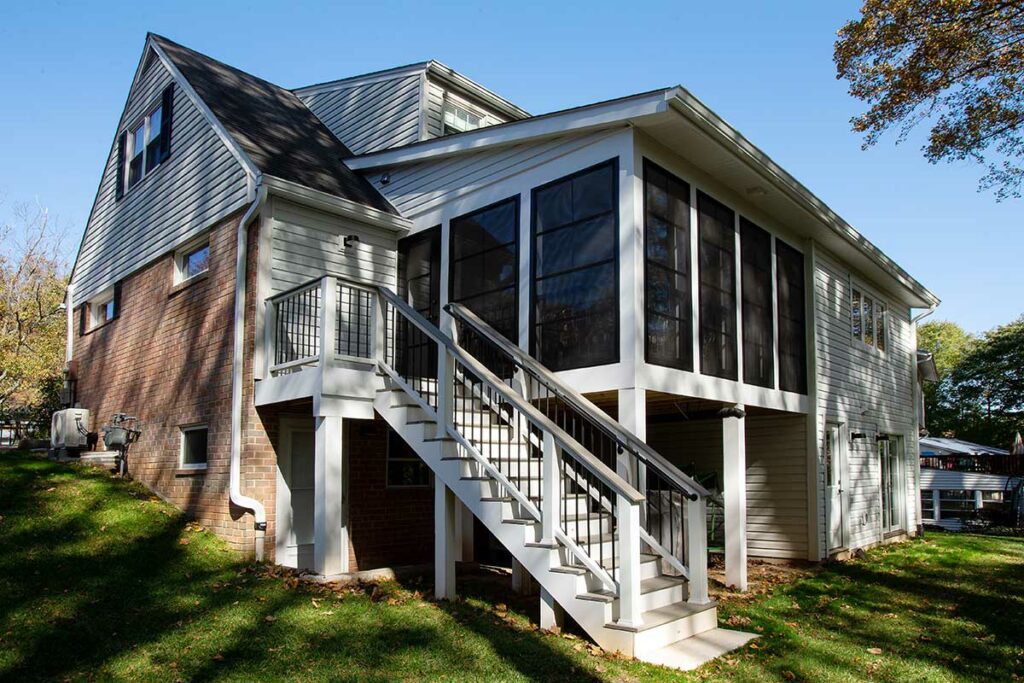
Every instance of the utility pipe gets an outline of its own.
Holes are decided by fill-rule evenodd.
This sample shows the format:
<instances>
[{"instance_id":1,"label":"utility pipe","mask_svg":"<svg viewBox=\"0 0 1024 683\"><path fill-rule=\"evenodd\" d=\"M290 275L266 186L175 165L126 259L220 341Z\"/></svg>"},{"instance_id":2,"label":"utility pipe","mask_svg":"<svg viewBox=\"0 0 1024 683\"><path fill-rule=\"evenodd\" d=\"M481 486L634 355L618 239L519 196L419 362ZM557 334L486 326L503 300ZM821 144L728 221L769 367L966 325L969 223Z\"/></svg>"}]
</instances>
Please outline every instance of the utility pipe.
<instances>
[{"instance_id":1,"label":"utility pipe","mask_svg":"<svg viewBox=\"0 0 1024 683\"><path fill-rule=\"evenodd\" d=\"M240 474L243 396L245 312L247 256L247 227L266 202L267 190L259 178L256 183L254 200L240 221L237 232L235 297L234 306L234 327L232 377L229 488L230 502L235 505L251 511L254 517L255 540L254 553L256 561L262 561L264 556L264 543L266 528L266 512L261 502L241 492Z\"/></svg>"}]
</instances>

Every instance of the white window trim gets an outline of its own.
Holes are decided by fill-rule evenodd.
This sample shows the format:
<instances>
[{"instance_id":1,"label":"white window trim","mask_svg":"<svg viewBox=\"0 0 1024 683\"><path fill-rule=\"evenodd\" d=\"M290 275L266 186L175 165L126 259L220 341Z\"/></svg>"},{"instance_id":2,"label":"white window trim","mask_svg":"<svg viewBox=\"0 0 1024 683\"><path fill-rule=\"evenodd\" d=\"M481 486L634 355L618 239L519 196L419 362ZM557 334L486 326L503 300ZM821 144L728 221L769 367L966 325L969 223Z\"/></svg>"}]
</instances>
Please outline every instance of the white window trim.
<instances>
[{"instance_id":1,"label":"white window trim","mask_svg":"<svg viewBox=\"0 0 1024 683\"><path fill-rule=\"evenodd\" d=\"M208 424L204 424L179 425L179 469L200 471L208 469L209 445L209 431ZM205 430L207 433L207 462L201 463L185 463L185 458L186 432Z\"/></svg>"},{"instance_id":2,"label":"white window trim","mask_svg":"<svg viewBox=\"0 0 1024 683\"><path fill-rule=\"evenodd\" d=\"M146 113L126 127L126 138L124 172L123 183L125 194L142 183L144 179L156 171L160 164L147 172L146 168L149 142L151 142L151 116L163 106L162 94L156 102L146 109ZM130 184L130 172L131 162L135 156L135 140L134 131L138 129L141 124L144 128L142 158L139 178L134 184ZM161 133L165 120L165 114L161 111Z\"/></svg>"},{"instance_id":3,"label":"white window trim","mask_svg":"<svg viewBox=\"0 0 1024 683\"><path fill-rule=\"evenodd\" d=\"M888 352L892 342L890 315L892 307L886 298L881 296L873 289L856 280L851 279L848 301L850 308L850 316L849 321L850 327L851 343L863 349L885 356ZM872 343L865 342L865 325L863 313L863 300L866 294L873 302L872 327ZM861 295L861 332L859 336L854 333L853 326L853 295L855 290ZM884 318L883 325L885 333L885 349L879 348L877 331L878 327L878 310L880 306L884 308Z\"/></svg>"},{"instance_id":4,"label":"white window trim","mask_svg":"<svg viewBox=\"0 0 1024 683\"><path fill-rule=\"evenodd\" d=\"M103 291L89 301L89 321L88 330L96 329L106 324L117 317L116 302L114 302L114 290L112 287ZM115 305L114 314L110 320L106 319L99 314L109 304Z\"/></svg>"},{"instance_id":5,"label":"white window trim","mask_svg":"<svg viewBox=\"0 0 1024 683\"><path fill-rule=\"evenodd\" d=\"M443 133L445 126L445 110L447 106L455 107L463 110L479 119L479 122L476 128L468 128L464 131L457 132L467 132L482 129L492 124L488 114L464 99L446 90L442 99L442 103L440 117L441 128Z\"/></svg>"},{"instance_id":6,"label":"white window trim","mask_svg":"<svg viewBox=\"0 0 1024 683\"><path fill-rule=\"evenodd\" d=\"M174 265L173 284L178 285L196 279L208 273L209 269L209 263L207 269L195 274L191 276L186 275L187 256L204 247L210 247L210 236L207 234L199 238L188 242L184 245L176 250L174 256Z\"/></svg>"}]
</instances>

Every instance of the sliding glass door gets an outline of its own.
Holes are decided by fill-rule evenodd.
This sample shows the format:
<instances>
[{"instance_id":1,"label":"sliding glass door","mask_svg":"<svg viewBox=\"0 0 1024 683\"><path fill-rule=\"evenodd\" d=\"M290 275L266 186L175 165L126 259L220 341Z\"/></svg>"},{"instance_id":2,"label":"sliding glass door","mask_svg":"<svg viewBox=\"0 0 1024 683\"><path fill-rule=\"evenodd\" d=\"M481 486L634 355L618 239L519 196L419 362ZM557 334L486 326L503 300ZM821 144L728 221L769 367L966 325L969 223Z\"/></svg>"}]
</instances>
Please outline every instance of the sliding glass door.
<instances>
[{"instance_id":1,"label":"sliding glass door","mask_svg":"<svg viewBox=\"0 0 1024 683\"><path fill-rule=\"evenodd\" d=\"M877 442L880 466L881 486L881 524L883 533L889 533L903 529L904 491L902 485L902 442L899 437L883 435Z\"/></svg>"}]
</instances>

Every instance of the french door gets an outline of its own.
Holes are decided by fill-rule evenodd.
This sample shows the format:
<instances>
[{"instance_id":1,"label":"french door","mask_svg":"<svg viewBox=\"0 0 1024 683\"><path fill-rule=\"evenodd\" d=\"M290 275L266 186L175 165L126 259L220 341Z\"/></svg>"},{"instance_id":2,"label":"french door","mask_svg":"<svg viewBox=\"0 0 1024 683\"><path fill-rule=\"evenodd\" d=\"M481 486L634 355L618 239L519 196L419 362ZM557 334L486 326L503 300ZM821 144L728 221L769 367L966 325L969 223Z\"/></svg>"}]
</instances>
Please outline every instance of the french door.
<instances>
[{"instance_id":1,"label":"french door","mask_svg":"<svg viewBox=\"0 0 1024 683\"><path fill-rule=\"evenodd\" d=\"M881 509L881 524L883 534L901 530L903 525L904 496L902 458L902 441L898 436L882 435L877 441L880 467Z\"/></svg>"},{"instance_id":2,"label":"french door","mask_svg":"<svg viewBox=\"0 0 1024 683\"><path fill-rule=\"evenodd\" d=\"M847 547L847 526L848 522L847 505L849 498L845 488L847 479L847 463L845 443L842 437L843 427L837 423L826 423L824 452L826 485L826 515L828 527L829 550L833 551Z\"/></svg>"}]
</instances>

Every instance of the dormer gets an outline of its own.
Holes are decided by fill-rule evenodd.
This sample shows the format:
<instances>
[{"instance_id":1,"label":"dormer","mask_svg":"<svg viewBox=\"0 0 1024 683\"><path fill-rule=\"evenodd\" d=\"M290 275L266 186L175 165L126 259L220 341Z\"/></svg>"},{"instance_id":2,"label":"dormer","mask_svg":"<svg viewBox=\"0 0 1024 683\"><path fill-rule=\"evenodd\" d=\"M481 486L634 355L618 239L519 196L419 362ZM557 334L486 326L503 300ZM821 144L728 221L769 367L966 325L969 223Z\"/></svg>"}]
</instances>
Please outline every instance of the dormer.
<instances>
[{"instance_id":1,"label":"dormer","mask_svg":"<svg viewBox=\"0 0 1024 683\"><path fill-rule=\"evenodd\" d=\"M296 89L295 93L354 154L363 154L529 117L528 113L496 94L439 62L431 61Z\"/></svg>"}]
</instances>

